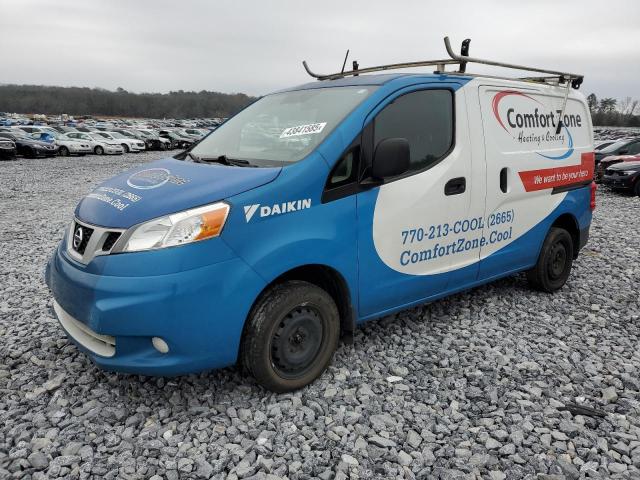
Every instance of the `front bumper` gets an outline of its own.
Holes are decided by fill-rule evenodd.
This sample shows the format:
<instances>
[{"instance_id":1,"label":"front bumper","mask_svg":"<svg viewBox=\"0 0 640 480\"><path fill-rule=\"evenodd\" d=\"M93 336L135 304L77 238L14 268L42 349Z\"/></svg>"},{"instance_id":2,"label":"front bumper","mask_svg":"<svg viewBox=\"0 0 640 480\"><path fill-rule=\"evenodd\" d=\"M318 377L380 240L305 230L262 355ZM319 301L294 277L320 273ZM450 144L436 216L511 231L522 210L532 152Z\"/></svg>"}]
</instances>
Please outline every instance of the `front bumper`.
<instances>
[{"instance_id":1,"label":"front bumper","mask_svg":"<svg viewBox=\"0 0 640 480\"><path fill-rule=\"evenodd\" d=\"M50 157L57 156L58 154L59 149L58 148L48 149L44 149L38 148L36 149L35 150L35 155L38 157Z\"/></svg>"},{"instance_id":2,"label":"front bumper","mask_svg":"<svg viewBox=\"0 0 640 480\"><path fill-rule=\"evenodd\" d=\"M113 146L108 146L108 145L103 147L103 150L105 154L123 154L124 152L123 148L120 146L117 147Z\"/></svg>"},{"instance_id":3,"label":"front bumper","mask_svg":"<svg viewBox=\"0 0 640 480\"><path fill-rule=\"evenodd\" d=\"M629 190L634 188L636 178L638 177L638 174L631 175L622 176L618 175L604 175L602 179L602 183L607 186L612 188L617 189Z\"/></svg>"},{"instance_id":4,"label":"front bumper","mask_svg":"<svg viewBox=\"0 0 640 480\"><path fill-rule=\"evenodd\" d=\"M45 278L54 298L54 310L65 332L100 367L108 370L150 375L170 376L229 366L236 362L244 323L255 298L266 284L243 260L226 253L218 263L180 271L169 271L176 266L189 265L189 261L180 261L175 256L196 254L202 246L191 250L186 246L155 251L99 256L86 266L70 258L64 249L64 240L46 266ZM163 339L169 347L168 353L161 353L151 344L154 337Z\"/></svg>"},{"instance_id":5,"label":"front bumper","mask_svg":"<svg viewBox=\"0 0 640 480\"><path fill-rule=\"evenodd\" d=\"M16 148L8 149L0 148L0 158L8 159L12 159L16 157L17 153L17 152Z\"/></svg>"}]
</instances>

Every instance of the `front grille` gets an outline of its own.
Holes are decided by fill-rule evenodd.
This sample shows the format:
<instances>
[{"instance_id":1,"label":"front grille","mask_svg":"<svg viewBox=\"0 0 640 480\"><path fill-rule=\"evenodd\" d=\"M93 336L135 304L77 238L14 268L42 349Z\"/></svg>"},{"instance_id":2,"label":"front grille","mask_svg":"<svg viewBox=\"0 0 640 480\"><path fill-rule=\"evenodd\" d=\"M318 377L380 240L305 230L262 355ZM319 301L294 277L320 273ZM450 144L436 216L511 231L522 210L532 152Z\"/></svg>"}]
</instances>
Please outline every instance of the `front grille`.
<instances>
[{"instance_id":1,"label":"front grille","mask_svg":"<svg viewBox=\"0 0 640 480\"><path fill-rule=\"evenodd\" d=\"M122 234L119 232L109 232L104 242L101 250L107 252L111 250L120 236Z\"/></svg>"},{"instance_id":2,"label":"front grille","mask_svg":"<svg viewBox=\"0 0 640 480\"><path fill-rule=\"evenodd\" d=\"M79 253L84 254L88 243L94 231L93 229L82 225L76 222L74 226L73 235L71 240L73 249ZM77 233L81 231L81 234Z\"/></svg>"}]
</instances>

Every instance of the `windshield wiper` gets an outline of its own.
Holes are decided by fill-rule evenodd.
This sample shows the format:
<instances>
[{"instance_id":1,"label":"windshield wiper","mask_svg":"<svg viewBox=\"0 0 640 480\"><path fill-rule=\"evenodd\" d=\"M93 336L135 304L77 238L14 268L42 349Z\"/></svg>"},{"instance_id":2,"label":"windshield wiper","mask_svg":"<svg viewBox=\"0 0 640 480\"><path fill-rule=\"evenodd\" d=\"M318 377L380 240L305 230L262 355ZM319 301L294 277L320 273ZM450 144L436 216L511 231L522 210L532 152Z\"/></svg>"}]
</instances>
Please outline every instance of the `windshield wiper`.
<instances>
[{"instance_id":1,"label":"windshield wiper","mask_svg":"<svg viewBox=\"0 0 640 480\"><path fill-rule=\"evenodd\" d=\"M221 155L217 157L208 158L206 157L198 157L190 153L188 155L195 161L200 162L215 163L219 163L225 165L231 166L250 167L257 167L257 165L252 165L249 161L240 159L235 159L229 158L225 155Z\"/></svg>"}]
</instances>

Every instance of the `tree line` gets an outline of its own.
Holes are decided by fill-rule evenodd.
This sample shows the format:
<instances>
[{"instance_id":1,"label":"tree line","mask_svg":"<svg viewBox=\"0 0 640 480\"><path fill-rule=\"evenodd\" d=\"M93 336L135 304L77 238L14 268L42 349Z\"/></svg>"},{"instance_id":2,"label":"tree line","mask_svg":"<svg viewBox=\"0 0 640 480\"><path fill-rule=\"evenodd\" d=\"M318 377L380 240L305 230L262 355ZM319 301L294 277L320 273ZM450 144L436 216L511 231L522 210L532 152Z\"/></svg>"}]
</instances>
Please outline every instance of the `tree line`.
<instances>
[{"instance_id":1,"label":"tree line","mask_svg":"<svg viewBox=\"0 0 640 480\"><path fill-rule=\"evenodd\" d=\"M598 99L594 92L587 96L587 99L592 118L593 125L598 126L612 126L635 127L640 127L640 102L629 97L620 100L610 97Z\"/></svg>"},{"instance_id":2,"label":"tree line","mask_svg":"<svg viewBox=\"0 0 640 480\"><path fill-rule=\"evenodd\" d=\"M204 118L227 117L236 113L256 99L241 93L231 94L203 90L198 92L178 90L167 93L132 93L120 88L115 91L97 88L61 87L25 85L0 85L0 112L21 113L42 113L50 115L67 114L76 116L93 115L157 118Z\"/></svg>"},{"instance_id":3,"label":"tree line","mask_svg":"<svg viewBox=\"0 0 640 480\"><path fill-rule=\"evenodd\" d=\"M133 93L120 88L115 91L97 88L63 87L27 85L0 85L0 111L15 113L41 113L53 115L66 114L77 116L92 115L157 118L198 118L227 117L236 113L256 99L241 93L229 94L211 91L173 91L165 94L157 93ZM620 100L610 97L598 99L592 92L587 98L594 125L601 126L619 126L640 127L640 102L629 97Z\"/></svg>"}]
</instances>

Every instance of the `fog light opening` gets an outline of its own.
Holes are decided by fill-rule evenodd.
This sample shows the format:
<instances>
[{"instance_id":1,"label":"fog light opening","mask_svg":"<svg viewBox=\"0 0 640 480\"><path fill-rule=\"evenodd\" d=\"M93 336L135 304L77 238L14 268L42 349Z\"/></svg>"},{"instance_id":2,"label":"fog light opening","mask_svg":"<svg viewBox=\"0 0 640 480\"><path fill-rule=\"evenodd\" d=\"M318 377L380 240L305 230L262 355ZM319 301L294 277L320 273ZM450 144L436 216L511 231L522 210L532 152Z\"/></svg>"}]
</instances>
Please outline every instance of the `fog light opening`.
<instances>
[{"instance_id":1,"label":"fog light opening","mask_svg":"<svg viewBox=\"0 0 640 480\"><path fill-rule=\"evenodd\" d=\"M152 343L155 349L159 352L163 354L165 354L169 352L169 347L167 343L162 338L158 337L153 337L152 339Z\"/></svg>"}]
</instances>

